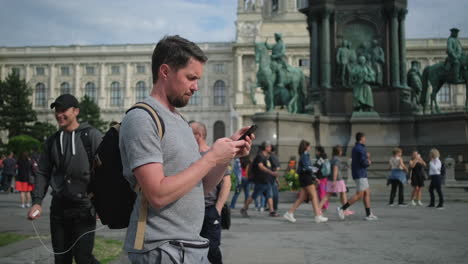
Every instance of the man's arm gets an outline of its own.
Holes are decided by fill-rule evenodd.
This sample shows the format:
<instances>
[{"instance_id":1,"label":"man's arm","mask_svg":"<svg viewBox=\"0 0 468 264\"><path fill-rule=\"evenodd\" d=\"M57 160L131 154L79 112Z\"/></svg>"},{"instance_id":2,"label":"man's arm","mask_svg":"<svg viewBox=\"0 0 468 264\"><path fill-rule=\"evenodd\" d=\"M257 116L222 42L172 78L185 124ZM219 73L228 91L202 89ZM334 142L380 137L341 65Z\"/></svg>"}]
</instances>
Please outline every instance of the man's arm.
<instances>
[{"instance_id":1,"label":"man's arm","mask_svg":"<svg viewBox=\"0 0 468 264\"><path fill-rule=\"evenodd\" d=\"M50 149L52 145L53 137L52 135L45 143L43 148L43 152L40 157L38 164L38 171L36 172L35 183L35 187L31 193L33 206L30 209L27 216L31 221L41 216L42 208L41 204L43 199L47 192L48 187L50 182L51 172L52 167L50 157ZM33 216L33 215L37 209L39 213Z\"/></svg>"},{"instance_id":2,"label":"man's arm","mask_svg":"<svg viewBox=\"0 0 468 264\"><path fill-rule=\"evenodd\" d=\"M222 184L220 191L218 195L218 199L215 206L219 214L221 214L221 211L229 196L230 191L231 187L231 176L228 174L223 177Z\"/></svg>"},{"instance_id":3,"label":"man's arm","mask_svg":"<svg viewBox=\"0 0 468 264\"><path fill-rule=\"evenodd\" d=\"M224 164L222 164L218 165L212 169L210 171L203 179L203 184L205 196L207 194L216 187L223 178L223 177L228 166L228 163Z\"/></svg>"},{"instance_id":4,"label":"man's arm","mask_svg":"<svg viewBox=\"0 0 468 264\"><path fill-rule=\"evenodd\" d=\"M276 177L277 173L269 169L261 162L259 162L258 167L258 168L264 172L265 172L271 175Z\"/></svg>"},{"instance_id":5,"label":"man's arm","mask_svg":"<svg viewBox=\"0 0 468 264\"><path fill-rule=\"evenodd\" d=\"M208 186L216 185L220 180L226 168L228 163L235 157L239 157L246 156L250 151L252 141L255 137L246 137L246 140L237 140L249 127L244 127L235 133L231 138L222 138L217 140L206 154L188 168L176 174L169 177L165 177L162 163L155 162L149 163L135 168L133 172L145 196L154 208L162 208L182 197L193 189L204 177L208 177L204 184Z\"/></svg>"},{"instance_id":6,"label":"man's arm","mask_svg":"<svg viewBox=\"0 0 468 264\"><path fill-rule=\"evenodd\" d=\"M361 166L365 168L369 167L370 163L369 164L369 160L367 156L367 152L362 148L359 152L360 156L360 162Z\"/></svg>"},{"instance_id":7,"label":"man's arm","mask_svg":"<svg viewBox=\"0 0 468 264\"><path fill-rule=\"evenodd\" d=\"M221 181L227 168L228 162L224 164L220 164L212 169L203 179L204 193L207 194ZM236 157L242 157L248 155L250 151L251 143L255 136L253 135L246 137L247 143L244 148L241 148L239 153L237 153ZM231 136L231 140L236 141L251 127L249 126L241 129Z\"/></svg>"},{"instance_id":8,"label":"man's arm","mask_svg":"<svg viewBox=\"0 0 468 264\"><path fill-rule=\"evenodd\" d=\"M239 153L241 148L245 147L246 141L232 141L224 137L223 139L217 140L209 152L186 169L176 174L169 177L165 177L162 164L154 162L143 165L133 170L138 183L141 187L143 193L152 206L160 209L177 200L189 192L206 176L210 173L215 173L223 167L227 166L227 163Z\"/></svg>"},{"instance_id":9,"label":"man's arm","mask_svg":"<svg viewBox=\"0 0 468 264\"><path fill-rule=\"evenodd\" d=\"M43 148L43 152L40 157L38 165L38 169L35 180L35 187L31 193L32 197L32 205L36 204L41 205L43 199L47 191L49 184L51 175L51 170L50 149L52 145L52 141L55 140L51 137L45 143Z\"/></svg>"}]
</instances>

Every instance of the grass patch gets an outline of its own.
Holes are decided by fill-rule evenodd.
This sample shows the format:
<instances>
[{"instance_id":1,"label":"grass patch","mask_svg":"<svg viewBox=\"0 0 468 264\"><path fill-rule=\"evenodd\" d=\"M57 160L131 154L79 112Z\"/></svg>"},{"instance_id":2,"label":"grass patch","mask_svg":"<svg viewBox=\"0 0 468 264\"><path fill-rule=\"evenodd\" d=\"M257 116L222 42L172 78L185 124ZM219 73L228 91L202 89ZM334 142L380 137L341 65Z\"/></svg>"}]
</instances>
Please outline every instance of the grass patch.
<instances>
[{"instance_id":1,"label":"grass patch","mask_svg":"<svg viewBox=\"0 0 468 264\"><path fill-rule=\"evenodd\" d=\"M23 240L30 238L32 236L19 234L11 233L0 233L0 247Z\"/></svg>"},{"instance_id":2,"label":"grass patch","mask_svg":"<svg viewBox=\"0 0 468 264\"><path fill-rule=\"evenodd\" d=\"M123 242L123 241L109 239L102 237L96 236L95 241L95 243L93 253L96 258L97 259L103 264L109 263L110 262L118 258L122 252Z\"/></svg>"}]
</instances>

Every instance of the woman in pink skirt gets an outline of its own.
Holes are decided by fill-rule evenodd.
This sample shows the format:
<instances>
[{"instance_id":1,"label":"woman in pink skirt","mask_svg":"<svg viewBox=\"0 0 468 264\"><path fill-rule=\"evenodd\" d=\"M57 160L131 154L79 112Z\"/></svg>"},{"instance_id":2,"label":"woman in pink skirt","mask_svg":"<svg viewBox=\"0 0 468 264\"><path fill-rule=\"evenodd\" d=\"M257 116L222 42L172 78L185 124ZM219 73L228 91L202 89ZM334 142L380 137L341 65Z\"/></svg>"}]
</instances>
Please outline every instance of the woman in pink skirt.
<instances>
[{"instance_id":1,"label":"woman in pink skirt","mask_svg":"<svg viewBox=\"0 0 468 264\"><path fill-rule=\"evenodd\" d=\"M332 154L333 156L331 162L331 173L328 177L327 186L326 185L327 195L320 201L319 208L320 208L329 200L330 196L334 193L339 193L340 200L343 205L347 203L346 186L341 174L340 167L341 169L341 162L339 158L343 154L342 147L338 145L333 148ZM350 215L354 213L354 212L345 209L345 215Z\"/></svg>"}]
</instances>

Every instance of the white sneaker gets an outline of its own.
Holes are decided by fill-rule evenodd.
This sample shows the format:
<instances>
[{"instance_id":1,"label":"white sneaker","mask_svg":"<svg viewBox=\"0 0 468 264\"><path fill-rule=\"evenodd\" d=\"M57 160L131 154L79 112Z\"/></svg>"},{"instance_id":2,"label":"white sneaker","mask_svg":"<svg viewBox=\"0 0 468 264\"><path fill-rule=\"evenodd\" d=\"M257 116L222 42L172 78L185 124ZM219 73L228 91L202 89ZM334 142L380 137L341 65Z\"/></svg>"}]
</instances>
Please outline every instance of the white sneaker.
<instances>
[{"instance_id":1,"label":"white sneaker","mask_svg":"<svg viewBox=\"0 0 468 264\"><path fill-rule=\"evenodd\" d=\"M32 207L31 206L31 203L27 203L26 206L28 208Z\"/></svg>"},{"instance_id":2,"label":"white sneaker","mask_svg":"<svg viewBox=\"0 0 468 264\"><path fill-rule=\"evenodd\" d=\"M371 214L363 219L367 220L365 221L373 221L378 220L378 217L372 214Z\"/></svg>"},{"instance_id":3,"label":"white sneaker","mask_svg":"<svg viewBox=\"0 0 468 264\"><path fill-rule=\"evenodd\" d=\"M318 223L323 223L328 221L328 218L327 218L322 215L317 215L319 216L315 216L315 222Z\"/></svg>"},{"instance_id":4,"label":"white sneaker","mask_svg":"<svg viewBox=\"0 0 468 264\"><path fill-rule=\"evenodd\" d=\"M344 220L345 218L344 210L341 209L341 207L337 207L337 212L340 219L340 220Z\"/></svg>"},{"instance_id":5,"label":"white sneaker","mask_svg":"<svg viewBox=\"0 0 468 264\"><path fill-rule=\"evenodd\" d=\"M21 208L25 208L25 204L21 204L20 206Z\"/></svg>"},{"instance_id":6,"label":"white sneaker","mask_svg":"<svg viewBox=\"0 0 468 264\"><path fill-rule=\"evenodd\" d=\"M282 216L285 218L285 219L292 223L295 223L296 221L295 216L294 218L294 214L287 212Z\"/></svg>"},{"instance_id":7,"label":"white sneaker","mask_svg":"<svg viewBox=\"0 0 468 264\"><path fill-rule=\"evenodd\" d=\"M411 200L411 204L412 206L416 206L417 205L415 201L413 200Z\"/></svg>"},{"instance_id":8,"label":"white sneaker","mask_svg":"<svg viewBox=\"0 0 468 264\"><path fill-rule=\"evenodd\" d=\"M260 212L264 212L265 208L264 210L264 207L261 207L260 210Z\"/></svg>"},{"instance_id":9,"label":"white sneaker","mask_svg":"<svg viewBox=\"0 0 468 264\"><path fill-rule=\"evenodd\" d=\"M419 199L417 202L417 205L422 206L423 206L423 204Z\"/></svg>"}]
</instances>

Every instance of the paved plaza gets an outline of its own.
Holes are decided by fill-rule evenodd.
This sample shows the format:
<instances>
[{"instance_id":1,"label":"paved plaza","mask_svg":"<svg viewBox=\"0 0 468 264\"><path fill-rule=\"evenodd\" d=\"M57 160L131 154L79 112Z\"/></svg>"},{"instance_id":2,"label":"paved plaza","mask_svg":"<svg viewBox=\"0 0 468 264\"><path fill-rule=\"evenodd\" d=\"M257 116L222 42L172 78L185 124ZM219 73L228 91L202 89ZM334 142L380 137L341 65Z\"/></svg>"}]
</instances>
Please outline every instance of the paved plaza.
<instances>
[{"instance_id":1,"label":"paved plaza","mask_svg":"<svg viewBox=\"0 0 468 264\"><path fill-rule=\"evenodd\" d=\"M247 264L262 263L363 263L393 264L402 263L465 263L468 258L468 203L458 202L447 202L445 210L430 209L423 207L410 207L406 208L388 207L383 201L373 202L374 212L381 219L373 222L363 221L364 210L361 202L351 207L357 213L343 221L339 221L335 209L337 205L334 199L327 214L330 222L323 224L314 224L310 204L303 204L296 213L297 222L293 225L281 217L275 218L268 217L266 213L249 210L250 217L244 219L236 208L233 212L231 229L223 232L222 249L225 263L243 263ZM53 259L36 238L0 247L0 264L44 263L53 263ZM34 231L30 222L25 217L27 210L18 206L19 194L0 194L0 232L10 232L34 235ZM49 224L48 209L45 215L36 222L39 232L50 248ZM102 230L98 231L98 235L116 239L123 239L124 231ZM290 205L289 203L280 203L280 214L284 213ZM113 263L129 263L125 256ZM50 199L46 199L45 207L49 207Z\"/></svg>"}]
</instances>

